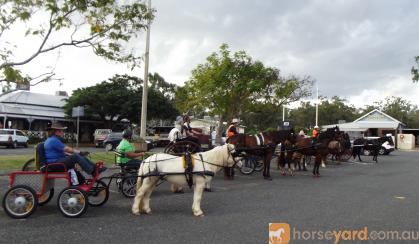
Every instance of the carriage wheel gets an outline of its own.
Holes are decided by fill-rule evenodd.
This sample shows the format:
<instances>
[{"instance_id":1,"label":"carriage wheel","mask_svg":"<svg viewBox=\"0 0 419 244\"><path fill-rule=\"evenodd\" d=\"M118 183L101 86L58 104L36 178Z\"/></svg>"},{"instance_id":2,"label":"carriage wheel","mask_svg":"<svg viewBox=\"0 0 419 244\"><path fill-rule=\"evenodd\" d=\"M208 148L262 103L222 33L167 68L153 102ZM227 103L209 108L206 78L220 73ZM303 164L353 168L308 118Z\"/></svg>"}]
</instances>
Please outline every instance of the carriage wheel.
<instances>
[{"instance_id":1,"label":"carriage wheel","mask_svg":"<svg viewBox=\"0 0 419 244\"><path fill-rule=\"evenodd\" d=\"M310 155L304 155L304 162L306 165L310 165L312 160L312 156Z\"/></svg>"},{"instance_id":2,"label":"carriage wheel","mask_svg":"<svg viewBox=\"0 0 419 244\"><path fill-rule=\"evenodd\" d=\"M33 158L31 159L30 159L26 162L25 163L22 168L22 171L34 171L39 170L36 167L35 159Z\"/></svg>"},{"instance_id":3,"label":"carriage wheel","mask_svg":"<svg viewBox=\"0 0 419 244\"><path fill-rule=\"evenodd\" d=\"M71 186L73 187L68 187L62 190L58 197L57 202L58 207L60 211L64 216L72 218L78 217L85 213L87 211L88 205L88 198L86 193L82 190L76 187Z\"/></svg>"},{"instance_id":4,"label":"carriage wheel","mask_svg":"<svg viewBox=\"0 0 419 244\"><path fill-rule=\"evenodd\" d=\"M240 167L240 172L245 175L249 175L253 173L255 169L257 163L253 157L246 157L242 159L242 167Z\"/></svg>"},{"instance_id":5,"label":"carriage wheel","mask_svg":"<svg viewBox=\"0 0 419 244\"><path fill-rule=\"evenodd\" d=\"M259 157L255 156L257 157L253 157L253 158L255 161L255 171L259 172L263 170L264 166L263 158Z\"/></svg>"},{"instance_id":6,"label":"carriage wheel","mask_svg":"<svg viewBox=\"0 0 419 244\"><path fill-rule=\"evenodd\" d=\"M38 205L38 202L35 191L30 187L23 185L18 185L9 189L4 196L2 204L5 211L10 217L18 219L23 218L29 217L36 209Z\"/></svg>"},{"instance_id":7,"label":"carriage wheel","mask_svg":"<svg viewBox=\"0 0 419 244\"><path fill-rule=\"evenodd\" d=\"M38 197L38 202L39 206L42 206L46 204L53 198L54 194L54 188L51 188L50 190L46 192L42 195Z\"/></svg>"},{"instance_id":8,"label":"carriage wheel","mask_svg":"<svg viewBox=\"0 0 419 244\"><path fill-rule=\"evenodd\" d=\"M100 206L106 203L109 197L109 189L107 185L101 180L97 179L99 180L96 180L91 189L89 190L88 195L88 204L95 207Z\"/></svg>"},{"instance_id":9,"label":"carriage wheel","mask_svg":"<svg viewBox=\"0 0 419 244\"><path fill-rule=\"evenodd\" d=\"M200 145L194 142L190 141L178 141L178 142L171 144L170 144L165 148L164 152L169 154L176 155L180 156L186 152L193 153L201 151L201 149Z\"/></svg>"},{"instance_id":10,"label":"carriage wheel","mask_svg":"<svg viewBox=\"0 0 419 244\"><path fill-rule=\"evenodd\" d=\"M125 177L122 182L121 189L123 195L128 198L132 198L135 197L136 193L136 185L138 178L137 176L127 176L129 177Z\"/></svg>"},{"instance_id":11,"label":"carriage wheel","mask_svg":"<svg viewBox=\"0 0 419 244\"><path fill-rule=\"evenodd\" d=\"M346 149L341 156L341 161L344 161L345 162L349 160L352 156L352 149Z\"/></svg>"}]
</instances>

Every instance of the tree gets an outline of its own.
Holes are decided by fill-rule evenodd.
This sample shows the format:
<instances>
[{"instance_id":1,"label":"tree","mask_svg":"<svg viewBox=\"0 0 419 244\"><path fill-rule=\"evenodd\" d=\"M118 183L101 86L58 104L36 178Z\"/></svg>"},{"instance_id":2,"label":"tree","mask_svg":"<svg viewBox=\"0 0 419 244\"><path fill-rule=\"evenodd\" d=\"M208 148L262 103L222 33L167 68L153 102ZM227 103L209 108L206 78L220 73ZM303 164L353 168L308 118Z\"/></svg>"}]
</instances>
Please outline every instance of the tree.
<instances>
[{"instance_id":1,"label":"tree","mask_svg":"<svg viewBox=\"0 0 419 244\"><path fill-rule=\"evenodd\" d=\"M79 1L69 0L0 0L0 41L1 45L0 52L0 82L31 84L31 81L37 83L48 80L54 75L53 70L36 76L22 74L19 67L31 62L40 55L58 50L63 47L91 48L95 54L108 60L126 63L132 68L139 65L140 58L131 50L126 48L125 44L138 35L139 31L146 28L147 21L152 19L153 15L144 4L140 3L125 4L121 1L115 0L83 0ZM8 42L6 34L14 33L20 28L14 28L24 23L27 27L24 34L25 38L33 38L33 51L21 59L15 59L14 53L20 47L14 47L12 42Z\"/></svg>"},{"instance_id":2,"label":"tree","mask_svg":"<svg viewBox=\"0 0 419 244\"><path fill-rule=\"evenodd\" d=\"M205 64L199 64L192 72L192 77L187 81L182 89L178 89L176 95L176 103L182 111L195 110L203 110L213 115L219 115L220 123L225 119L229 120L236 116L240 117L254 110L262 104L279 106L289 100L297 99L309 93L308 85L312 82L309 78L300 81L297 77L291 77L286 79L280 77L278 68L265 67L263 63L259 61L255 61L243 51L239 51L234 53L230 52L227 44L222 44L218 53L212 53L206 60Z\"/></svg>"},{"instance_id":3,"label":"tree","mask_svg":"<svg viewBox=\"0 0 419 244\"><path fill-rule=\"evenodd\" d=\"M419 56L416 56L415 58L416 64L416 68L414 65L411 70L412 78L413 82L418 82L419 80L419 71L418 73L419 65Z\"/></svg>"},{"instance_id":4,"label":"tree","mask_svg":"<svg viewBox=\"0 0 419 244\"><path fill-rule=\"evenodd\" d=\"M73 92L72 96L68 98L64 108L67 115L70 115L73 107L78 106L84 106L86 117L92 119L99 119L107 123L110 128L112 124L119 121L124 118L128 119L133 123L139 123L140 117L142 86L143 81L139 78L126 75L117 75L110 78L108 82L104 81L94 86L78 89ZM150 88L148 96L148 119L174 119L178 113L174 106L173 102L166 97L158 90Z\"/></svg>"},{"instance_id":5,"label":"tree","mask_svg":"<svg viewBox=\"0 0 419 244\"><path fill-rule=\"evenodd\" d=\"M357 110L353 105L348 105L346 100L341 98L337 96L333 96L330 100L325 97L321 97L318 109L319 109L319 125L323 125L336 124L341 120L345 120L346 122L350 122L356 119L358 115ZM293 121L295 128L312 128L315 124L315 105L308 102L301 102L299 107L291 110L289 116L289 118Z\"/></svg>"},{"instance_id":6,"label":"tree","mask_svg":"<svg viewBox=\"0 0 419 244\"><path fill-rule=\"evenodd\" d=\"M374 102L374 104L366 107L369 108L376 108L411 127L412 122L415 121L415 115L418 108L409 101L399 97L391 96L393 97L387 97L383 100Z\"/></svg>"}]
</instances>

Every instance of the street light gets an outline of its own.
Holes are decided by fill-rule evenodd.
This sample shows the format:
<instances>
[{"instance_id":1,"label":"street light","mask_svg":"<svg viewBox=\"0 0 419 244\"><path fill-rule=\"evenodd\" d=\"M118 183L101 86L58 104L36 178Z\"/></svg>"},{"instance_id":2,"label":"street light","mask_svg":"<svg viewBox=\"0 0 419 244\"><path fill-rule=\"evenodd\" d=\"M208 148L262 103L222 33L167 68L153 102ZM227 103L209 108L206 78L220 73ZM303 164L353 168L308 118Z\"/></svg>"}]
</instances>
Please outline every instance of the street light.
<instances>
[{"instance_id":1,"label":"street light","mask_svg":"<svg viewBox=\"0 0 419 244\"><path fill-rule=\"evenodd\" d=\"M145 60L144 69L144 82L143 86L142 103L140 127L140 136L141 138L145 138L146 134L146 129L147 111L148 89L148 76L149 56L149 52L150 32L151 22L149 17L147 25L146 40ZM151 0L148 0L148 11L152 12L151 11Z\"/></svg>"}]
</instances>

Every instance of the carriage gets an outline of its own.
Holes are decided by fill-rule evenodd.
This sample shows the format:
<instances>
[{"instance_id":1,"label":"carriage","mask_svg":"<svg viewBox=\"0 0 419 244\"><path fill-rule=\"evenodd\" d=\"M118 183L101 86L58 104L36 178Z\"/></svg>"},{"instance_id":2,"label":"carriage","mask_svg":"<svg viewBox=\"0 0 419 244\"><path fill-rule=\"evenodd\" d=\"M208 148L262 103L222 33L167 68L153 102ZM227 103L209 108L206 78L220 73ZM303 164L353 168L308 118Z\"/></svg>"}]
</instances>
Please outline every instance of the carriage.
<instances>
[{"instance_id":1,"label":"carriage","mask_svg":"<svg viewBox=\"0 0 419 244\"><path fill-rule=\"evenodd\" d=\"M165 153L179 156L180 155L184 154L186 152L193 153L197 152L206 151L211 148L211 135L201 134L197 135L190 139L188 138L182 139L184 140L179 140L175 142L171 142L165 147L164 152ZM202 130L200 129L195 128L194 130L198 131L198 132L202 133Z\"/></svg>"},{"instance_id":2,"label":"carriage","mask_svg":"<svg viewBox=\"0 0 419 244\"><path fill-rule=\"evenodd\" d=\"M5 193L2 204L5 211L11 218L25 218L34 213L38 206L44 205L50 201L54 194L54 187L57 180L61 180L65 183L65 187L60 192L57 198L57 205L61 213L67 217L78 217L84 214L87 210L88 206L101 206L107 202L109 195L109 190L105 183L99 179L100 174L99 171L103 166L103 161L96 163L96 173L93 178L87 179L79 185L73 185L70 173L62 163L55 163L46 165L41 171L18 171L10 174L9 190ZM61 167L62 171L50 171L48 167Z\"/></svg>"}]
</instances>

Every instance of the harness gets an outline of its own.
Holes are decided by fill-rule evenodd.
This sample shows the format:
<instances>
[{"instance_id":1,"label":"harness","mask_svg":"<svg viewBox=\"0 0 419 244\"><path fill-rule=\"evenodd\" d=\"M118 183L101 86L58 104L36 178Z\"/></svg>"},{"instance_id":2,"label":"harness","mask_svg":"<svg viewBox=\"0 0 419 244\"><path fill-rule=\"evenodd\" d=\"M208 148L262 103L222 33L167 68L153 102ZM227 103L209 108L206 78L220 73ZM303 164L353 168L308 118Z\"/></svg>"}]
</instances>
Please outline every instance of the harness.
<instances>
[{"instance_id":1,"label":"harness","mask_svg":"<svg viewBox=\"0 0 419 244\"><path fill-rule=\"evenodd\" d=\"M265 144L265 140L263 134L261 133L254 135L255 138L258 146L263 146Z\"/></svg>"},{"instance_id":2,"label":"harness","mask_svg":"<svg viewBox=\"0 0 419 244\"><path fill-rule=\"evenodd\" d=\"M203 158L201 153L198 154L199 158L195 157L188 152L187 152L181 156L182 160L182 164L185 171L183 172L158 172L157 162L162 162L167 161L178 158L180 157L174 157L166 159L161 160L157 160L157 155L156 160L142 163L148 163L149 170L145 175L140 175L137 177L141 177L141 180L147 177L158 177L163 181L167 176L178 175L184 175L189 187L191 188L193 184L193 175L199 175L203 177L209 176L210 177L214 177L215 173L211 171L205 169L204 163L221 168L228 167L225 165L220 165L206 161ZM234 162L234 164L230 167L234 167L238 163L232 155L232 151L235 151L235 149L231 150L227 147L228 156L227 161L231 156ZM203 171L192 171L199 160L202 164ZM156 166L154 170L150 169L150 162L156 163Z\"/></svg>"}]
</instances>

